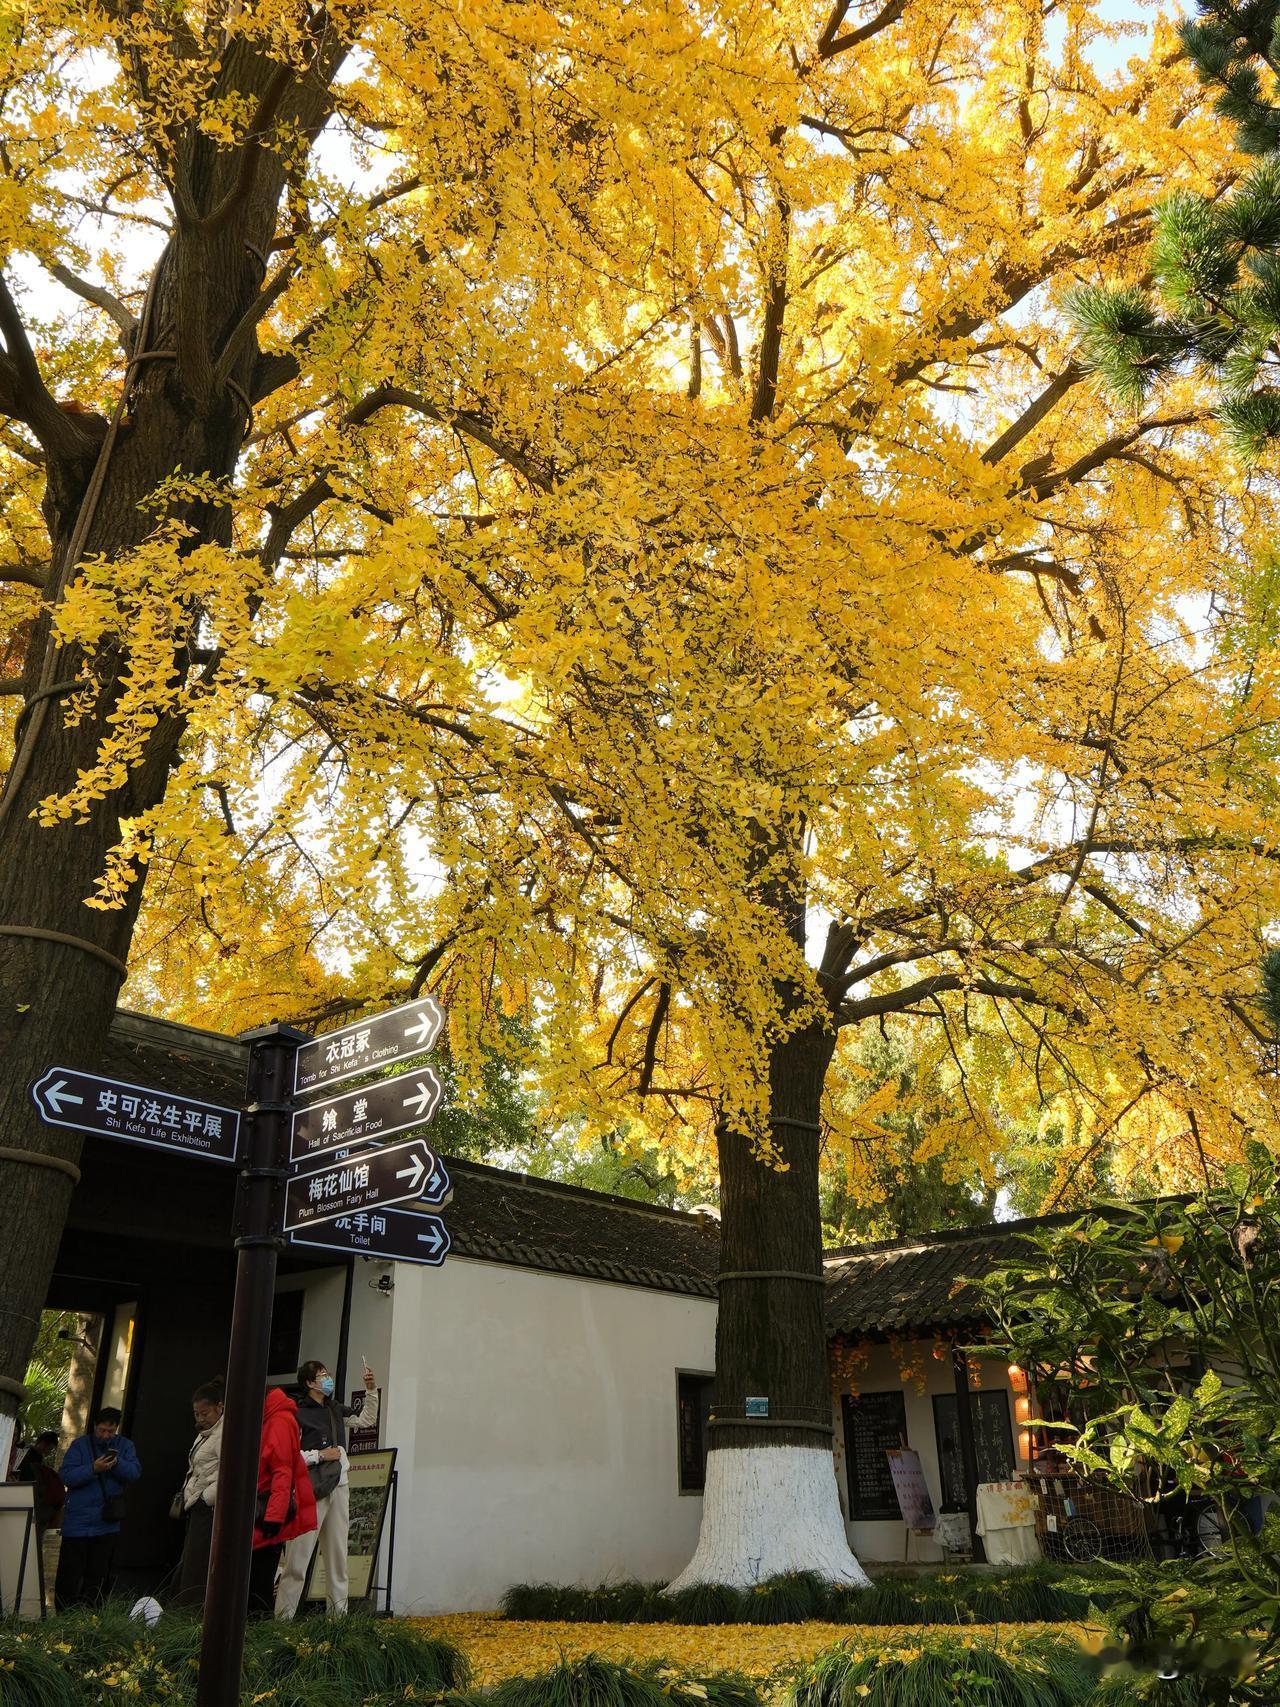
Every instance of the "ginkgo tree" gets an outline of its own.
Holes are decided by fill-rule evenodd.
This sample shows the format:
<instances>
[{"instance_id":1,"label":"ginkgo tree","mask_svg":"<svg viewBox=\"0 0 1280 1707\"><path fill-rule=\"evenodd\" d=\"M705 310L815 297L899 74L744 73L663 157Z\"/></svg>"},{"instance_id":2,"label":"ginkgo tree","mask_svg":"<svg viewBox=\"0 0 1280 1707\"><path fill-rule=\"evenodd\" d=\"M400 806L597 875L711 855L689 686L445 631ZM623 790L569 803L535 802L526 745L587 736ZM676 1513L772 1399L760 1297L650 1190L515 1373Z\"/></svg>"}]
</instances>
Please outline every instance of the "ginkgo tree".
<instances>
[{"instance_id":1,"label":"ginkgo tree","mask_svg":"<svg viewBox=\"0 0 1280 1707\"><path fill-rule=\"evenodd\" d=\"M701 1544L684 1580L741 1581L800 1566L859 1581L836 1501L822 1299L818 1160L822 1123L874 1135L881 1091L859 1097L851 1034L889 1014L910 1016L954 1065L964 1111L937 1141L989 1154L1009 1119L1052 1118L1063 1175L1103 1144L1206 1169L1273 1120L1257 1072L1268 1039L1250 1007L1259 940L1277 911L1271 823L1275 674L1273 584L1249 559L1274 522L1268 488L1207 478L1215 430L1189 376L1147 413L1116 419L1076 362L1059 293L1140 267L1154 200L1173 184L1208 191L1225 167L1222 135L1164 37L1126 73L1096 69L1109 30L1086 7L787 4L500 6L34 4L8 23L0 109L6 624L11 749L0 818L0 1166L9 1236L0 1252L0 1377L19 1376L65 1213L75 1141L37 1126L24 1087L52 1059L93 1059L122 976L220 1024L433 985L449 996L458 1061L480 1058L518 1009L541 1037L546 1095L600 1131L626 1116L674 1155L715 1152L723 1226L715 1414ZM83 306L62 311L36 281L47 274Z\"/></svg>"}]
</instances>

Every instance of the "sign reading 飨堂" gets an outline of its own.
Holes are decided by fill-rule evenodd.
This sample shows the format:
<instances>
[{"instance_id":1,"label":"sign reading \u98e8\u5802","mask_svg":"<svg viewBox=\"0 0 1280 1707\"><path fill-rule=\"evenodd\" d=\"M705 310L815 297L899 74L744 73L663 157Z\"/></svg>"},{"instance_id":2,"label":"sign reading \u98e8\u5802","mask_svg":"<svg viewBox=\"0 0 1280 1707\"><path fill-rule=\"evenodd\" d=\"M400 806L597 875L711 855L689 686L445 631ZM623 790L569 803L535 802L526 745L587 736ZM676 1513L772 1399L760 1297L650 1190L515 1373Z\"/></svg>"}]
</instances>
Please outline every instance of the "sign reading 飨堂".
<instances>
[{"instance_id":1,"label":"sign reading \u98e8\u5802","mask_svg":"<svg viewBox=\"0 0 1280 1707\"><path fill-rule=\"evenodd\" d=\"M31 1096L41 1117L47 1124L66 1127L112 1139L230 1164L236 1161L241 1111L187 1096L85 1073L71 1068L52 1066L31 1087Z\"/></svg>"},{"instance_id":2,"label":"sign reading \u98e8\u5802","mask_svg":"<svg viewBox=\"0 0 1280 1707\"><path fill-rule=\"evenodd\" d=\"M315 1247L389 1261L434 1266L442 1265L451 1247L450 1235L441 1216L394 1208L378 1211L357 1213L340 1217L290 1235L291 1245Z\"/></svg>"},{"instance_id":3,"label":"sign reading \u98e8\u5802","mask_svg":"<svg viewBox=\"0 0 1280 1707\"><path fill-rule=\"evenodd\" d=\"M294 1093L299 1096L430 1051L443 1027L444 1013L433 997L427 996L325 1034L297 1048L294 1071Z\"/></svg>"},{"instance_id":4,"label":"sign reading \u98e8\u5802","mask_svg":"<svg viewBox=\"0 0 1280 1707\"><path fill-rule=\"evenodd\" d=\"M418 1068L390 1079L379 1080L358 1090L316 1101L292 1112L290 1128L290 1159L296 1161L327 1151L371 1142L430 1122L444 1093L440 1080L430 1068Z\"/></svg>"},{"instance_id":5,"label":"sign reading \u98e8\u5802","mask_svg":"<svg viewBox=\"0 0 1280 1707\"><path fill-rule=\"evenodd\" d=\"M437 1159L421 1137L406 1142L336 1160L318 1168L293 1175L287 1182L283 1228L287 1232L420 1197L437 1167Z\"/></svg>"}]
</instances>

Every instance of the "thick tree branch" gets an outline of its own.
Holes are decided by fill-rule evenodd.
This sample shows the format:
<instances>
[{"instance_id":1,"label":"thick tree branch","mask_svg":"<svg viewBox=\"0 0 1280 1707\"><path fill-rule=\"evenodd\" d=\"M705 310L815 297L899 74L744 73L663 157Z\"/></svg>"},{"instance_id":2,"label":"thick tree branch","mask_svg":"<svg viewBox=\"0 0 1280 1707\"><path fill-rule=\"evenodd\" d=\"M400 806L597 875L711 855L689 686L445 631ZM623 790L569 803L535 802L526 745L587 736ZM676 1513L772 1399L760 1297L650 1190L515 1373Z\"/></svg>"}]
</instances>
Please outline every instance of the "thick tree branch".
<instances>
[{"instance_id":1,"label":"thick tree branch","mask_svg":"<svg viewBox=\"0 0 1280 1707\"><path fill-rule=\"evenodd\" d=\"M77 423L73 416L61 408L47 389L15 303L4 277L0 274L0 335L4 339L5 351L0 361L0 412L7 413L29 426L49 456L69 459L82 457L92 450L96 440Z\"/></svg>"},{"instance_id":2,"label":"thick tree branch","mask_svg":"<svg viewBox=\"0 0 1280 1707\"><path fill-rule=\"evenodd\" d=\"M843 1003L835 1015L838 1027L860 1023L869 1018L908 1011L924 1001L944 993L962 990L991 998L1015 1001L1078 1017L1074 1012L1055 1000L1042 996L1029 986L957 973L939 973L897 989L863 997L856 1001Z\"/></svg>"},{"instance_id":3,"label":"thick tree branch","mask_svg":"<svg viewBox=\"0 0 1280 1707\"><path fill-rule=\"evenodd\" d=\"M826 61L874 37L897 21L905 13L907 0L889 0L882 10L866 23L841 35L836 33L848 9L847 3L837 5L819 41L819 58Z\"/></svg>"},{"instance_id":4,"label":"thick tree branch","mask_svg":"<svg viewBox=\"0 0 1280 1707\"><path fill-rule=\"evenodd\" d=\"M1037 501L1042 501L1063 487L1076 485L1108 462L1124 455L1135 443L1148 434L1168 428L1198 424L1206 419L1206 411L1199 410L1145 419L1104 441L1064 469L1025 481L1022 490L1028 490Z\"/></svg>"},{"instance_id":5,"label":"thick tree branch","mask_svg":"<svg viewBox=\"0 0 1280 1707\"><path fill-rule=\"evenodd\" d=\"M999 462L1040 424L1052 411L1064 395L1084 377L1085 369L1072 361L1063 372L1052 380L1013 423L1001 433L982 454L982 462L993 466Z\"/></svg>"},{"instance_id":6,"label":"thick tree branch","mask_svg":"<svg viewBox=\"0 0 1280 1707\"><path fill-rule=\"evenodd\" d=\"M0 563L0 584L27 585L38 589L46 586L50 569L49 563L24 562Z\"/></svg>"},{"instance_id":7,"label":"thick tree branch","mask_svg":"<svg viewBox=\"0 0 1280 1707\"><path fill-rule=\"evenodd\" d=\"M136 318L124 304L103 286L82 279L60 262L45 262L47 271L66 288L86 301L100 308L116 323L122 334L122 341L127 351L131 346L138 327Z\"/></svg>"}]
</instances>

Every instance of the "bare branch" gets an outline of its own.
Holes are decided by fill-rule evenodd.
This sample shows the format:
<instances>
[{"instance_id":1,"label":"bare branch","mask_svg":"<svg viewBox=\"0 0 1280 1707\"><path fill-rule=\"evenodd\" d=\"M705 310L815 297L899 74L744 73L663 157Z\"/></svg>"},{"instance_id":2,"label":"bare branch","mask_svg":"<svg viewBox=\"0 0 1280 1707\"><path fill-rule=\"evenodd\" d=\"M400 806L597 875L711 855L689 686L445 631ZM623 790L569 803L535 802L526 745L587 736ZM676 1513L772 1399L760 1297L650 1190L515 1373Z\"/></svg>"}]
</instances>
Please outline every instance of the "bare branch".
<instances>
[{"instance_id":1,"label":"bare branch","mask_svg":"<svg viewBox=\"0 0 1280 1707\"><path fill-rule=\"evenodd\" d=\"M0 563L0 583L31 586L38 589L46 586L51 565L47 563L18 562L14 563Z\"/></svg>"},{"instance_id":2,"label":"bare branch","mask_svg":"<svg viewBox=\"0 0 1280 1707\"><path fill-rule=\"evenodd\" d=\"M874 37L897 21L906 10L906 0L889 0L882 10L866 23L842 35L835 35L830 19L819 44L819 59L828 60ZM832 15L838 29L848 8L846 4L838 4Z\"/></svg>"},{"instance_id":3,"label":"bare branch","mask_svg":"<svg viewBox=\"0 0 1280 1707\"><path fill-rule=\"evenodd\" d=\"M46 262L45 266L49 273L69 290L107 313L120 329L125 349L130 348L137 330L136 318L122 302L103 286L82 279L60 262Z\"/></svg>"},{"instance_id":4,"label":"bare branch","mask_svg":"<svg viewBox=\"0 0 1280 1707\"><path fill-rule=\"evenodd\" d=\"M983 452L981 460L988 465L995 465L1036 428L1070 389L1084 377L1084 368L1073 362L1049 383L1015 421Z\"/></svg>"},{"instance_id":5,"label":"bare branch","mask_svg":"<svg viewBox=\"0 0 1280 1707\"><path fill-rule=\"evenodd\" d=\"M29 426L49 455L68 459L82 457L94 447L94 439L71 414L61 408L46 387L15 302L4 279L0 274L0 334L4 338L5 352L0 362L0 409Z\"/></svg>"}]
</instances>

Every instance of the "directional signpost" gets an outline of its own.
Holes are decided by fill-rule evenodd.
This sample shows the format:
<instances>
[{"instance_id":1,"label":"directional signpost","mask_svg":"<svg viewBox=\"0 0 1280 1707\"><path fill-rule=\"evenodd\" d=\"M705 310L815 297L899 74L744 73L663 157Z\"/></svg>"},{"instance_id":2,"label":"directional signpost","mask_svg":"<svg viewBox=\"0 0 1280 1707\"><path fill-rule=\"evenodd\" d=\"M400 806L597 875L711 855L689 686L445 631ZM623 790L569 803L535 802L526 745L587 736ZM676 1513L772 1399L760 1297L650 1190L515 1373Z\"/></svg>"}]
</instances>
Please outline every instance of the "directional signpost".
<instances>
[{"instance_id":1,"label":"directional signpost","mask_svg":"<svg viewBox=\"0 0 1280 1707\"><path fill-rule=\"evenodd\" d=\"M361 1088L298 1108L291 1116L290 1161L302 1161L329 1150L351 1148L429 1123L443 1097L442 1083L430 1068L417 1068L391 1079L378 1080Z\"/></svg>"},{"instance_id":2,"label":"directional signpost","mask_svg":"<svg viewBox=\"0 0 1280 1707\"><path fill-rule=\"evenodd\" d=\"M309 1095L328 1086L430 1051L442 1028L445 1014L433 997L427 996L315 1038L296 1051L294 1095Z\"/></svg>"},{"instance_id":3,"label":"directional signpost","mask_svg":"<svg viewBox=\"0 0 1280 1707\"><path fill-rule=\"evenodd\" d=\"M325 1249L390 1261L436 1266L442 1265L452 1243L441 1216L400 1209L387 1209L345 1216L290 1236L292 1245Z\"/></svg>"},{"instance_id":4,"label":"directional signpost","mask_svg":"<svg viewBox=\"0 0 1280 1707\"><path fill-rule=\"evenodd\" d=\"M418 1198L436 1168L436 1158L422 1138L417 1139L335 1160L319 1168L294 1174L288 1181L283 1226L289 1232L347 1215Z\"/></svg>"},{"instance_id":5,"label":"directional signpost","mask_svg":"<svg viewBox=\"0 0 1280 1707\"><path fill-rule=\"evenodd\" d=\"M31 1087L31 1098L45 1123L65 1127L129 1143L181 1153L216 1162L235 1163L242 1112L186 1096L94 1075L64 1067L52 1066Z\"/></svg>"}]
</instances>

